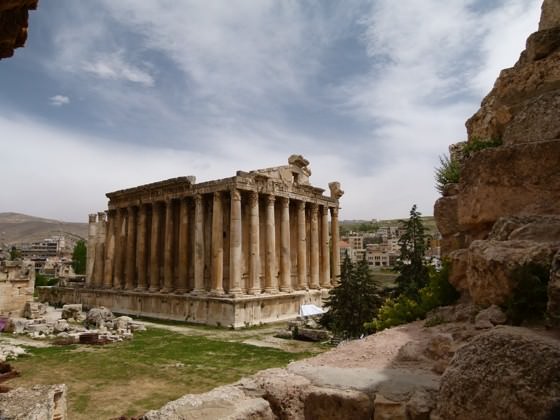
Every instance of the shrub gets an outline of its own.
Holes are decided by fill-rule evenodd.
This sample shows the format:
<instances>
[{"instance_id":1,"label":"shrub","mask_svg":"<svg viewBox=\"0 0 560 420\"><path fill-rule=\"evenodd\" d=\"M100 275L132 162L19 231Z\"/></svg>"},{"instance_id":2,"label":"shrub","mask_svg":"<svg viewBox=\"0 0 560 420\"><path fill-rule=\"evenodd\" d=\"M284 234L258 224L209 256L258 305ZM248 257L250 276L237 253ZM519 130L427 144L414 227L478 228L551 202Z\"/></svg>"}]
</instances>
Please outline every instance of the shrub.
<instances>
[{"instance_id":1,"label":"shrub","mask_svg":"<svg viewBox=\"0 0 560 420\"><path fill-rule=\"evenodd\" d=\"M493 139L485 139L473 138L467 142L462 151L465 157L469 157L478 151L483 150L489 148L497 147L503 144L501 138Z\"/></svg>"},{"instance_id":2,"label":"shrub","mask_svg":"<svg viewBox=\"0 0 560 420\"><path fill-rule=\"evenodd\" d=\"M439 156L440 166L435 168L436 189L439 193L443 193L445 186L452 183L458 183L460 179L461 167L461 163L446 155ZM477 152L489 148L497 147L503 144L501 138L493 139L483 139L473 138L465 144L461 151L463 158L459 158L459 161L472 156Z\"/></svg>"},{"instance_id":3,"label":"shrub","mask_svg":"<svg viewBox=\"0 0 560 420\"><path fill-rule=\"evenodd\" d=\"M458 183L460 178L460 165L457 161L453 160L447 155L439 156L440 166L435 168L436 189L439 193L443 193L444 188L449 184L454 183Z\"/></svg>"},{"instance_id":4,"label":"shrub","mask_svg":"<svg viewBox=\"0 0 560 420\"><path fill-rule=\"evenodd\" d=\"M433 269L430 272L428 285L419 290L418 298L414 299L403 294L395 299L387 299L379 310L375 319L371 322L364 324L369 331L379 331L391 327L414 321L418 319L424 319L427 313L438 306L444 306L454 303L460 295L448 281L449 275L450 263L444 260L441 271L437 271Z\"/></svg>"},{"instance_id":5,"label":"shrub","mask_svg":"<svg viewBox=\"0 0 560 420\"><path fill-rule=\"evenodd\" d=\"M515 285L509 299L505 302L504 307L505 313L514 325L519 325L525 321L542 321L545 317L548 297L547 288L549 279L550 267L534 263L528 263L519 267L513 271L512 276Z\"/></svg>"},{"instance_id":6,"label":"shrub","mask_svg":"<svg viewBox=\"0 0 560 420\"><path fill-rule=\"evenodd\" d=\"M36 272L35 283L35 287L42 286L52 286L57 284L59 280L58 278L49 277L43 274L37 273Z\"/></svg>"}]
</instances>

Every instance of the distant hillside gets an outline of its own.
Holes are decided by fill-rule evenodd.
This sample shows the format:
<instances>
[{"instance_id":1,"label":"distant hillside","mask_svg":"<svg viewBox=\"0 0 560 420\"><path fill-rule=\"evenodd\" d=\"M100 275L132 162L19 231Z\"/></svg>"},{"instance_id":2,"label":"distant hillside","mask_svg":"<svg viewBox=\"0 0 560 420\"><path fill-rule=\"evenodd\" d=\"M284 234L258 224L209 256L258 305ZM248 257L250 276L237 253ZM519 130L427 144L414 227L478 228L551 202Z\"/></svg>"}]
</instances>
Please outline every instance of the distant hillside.
<instances>
[{"instance_id":1,"label":"distant hillside","mask_svg":"<svg viewBox=\"0 0 560 420\"><path fill-rule=\"evenodd\" d=\"M14 244L38 241L57 235L64 235L69 238L80 239L87 239L88 223L71 223L55 220L47 219L16 213L0 213L0 243Z\"/></svg>"}]
</instances>

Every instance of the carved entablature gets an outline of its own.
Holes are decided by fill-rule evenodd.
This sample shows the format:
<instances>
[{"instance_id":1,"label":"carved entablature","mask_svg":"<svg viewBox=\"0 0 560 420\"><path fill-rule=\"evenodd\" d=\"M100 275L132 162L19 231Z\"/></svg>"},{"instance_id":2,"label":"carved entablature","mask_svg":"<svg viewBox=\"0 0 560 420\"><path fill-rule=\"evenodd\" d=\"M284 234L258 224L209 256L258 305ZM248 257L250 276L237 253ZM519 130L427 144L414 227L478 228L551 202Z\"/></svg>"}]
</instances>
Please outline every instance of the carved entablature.
<instances>
[{"instance_id":1,"label":"carved entablature","mask_svg":"<svg viewBox=\"0 0 560 420\"><path fill-rule=\"evenodd\" d=\"M196 184L196 178L192 176L179 177L112 192L105 195L109 198L109 210L157 202L193 197L197 194L205 195L217 192L228 192L234 190L252 192L263 194L272 194L279 197L285 197L293 200L316 203L328 207L337 205L337 201L341 194L333 196L331 187L331 197L323 195L324 189L312 186L309 182L309 176L311 172L308 167L309 162L300 155L293 155L289 157L288 165L263 169L248 172L242 171L237 171L234 177L204 182Z\"/></svg>"}]
</instances>

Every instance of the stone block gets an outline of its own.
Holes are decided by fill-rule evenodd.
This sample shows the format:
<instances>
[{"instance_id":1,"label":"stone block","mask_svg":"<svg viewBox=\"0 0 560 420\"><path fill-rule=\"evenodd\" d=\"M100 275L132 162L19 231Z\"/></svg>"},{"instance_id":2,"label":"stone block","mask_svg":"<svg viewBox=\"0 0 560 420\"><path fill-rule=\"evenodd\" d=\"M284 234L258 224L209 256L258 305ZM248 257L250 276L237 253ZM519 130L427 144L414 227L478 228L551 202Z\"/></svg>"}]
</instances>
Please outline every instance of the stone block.
<instances>
[{"instance_id":1,"label":"stone block","mask_svg":"<svg viewBox=\"0 0 560 420\"><path fill-rule=\"evenodd\" d=\"M474 303L482 305L503 304L511 294L514 286L512 276L512 272L517 268L528 263L534 263L542 265L550 265L554 255L560 247L560 243L543 243L531 241L474 241L469 248L467 279L469 288L469 293Z\"/></svg>"},{"instance_id":2,"label":"stone block","mask_svg":"<svg viewBox=\"0 0 560 420\"><path fill-rule=\"evenodd\" d=\"M523 420L546 419L551 410L560 400L560 342L523 328L498 326L476 337L457 351L451 363L441 378L441 384L437 398L437 413L443 419L477 420L482 419L511 420L509 419Z\"/></svg>"}]
</instances>

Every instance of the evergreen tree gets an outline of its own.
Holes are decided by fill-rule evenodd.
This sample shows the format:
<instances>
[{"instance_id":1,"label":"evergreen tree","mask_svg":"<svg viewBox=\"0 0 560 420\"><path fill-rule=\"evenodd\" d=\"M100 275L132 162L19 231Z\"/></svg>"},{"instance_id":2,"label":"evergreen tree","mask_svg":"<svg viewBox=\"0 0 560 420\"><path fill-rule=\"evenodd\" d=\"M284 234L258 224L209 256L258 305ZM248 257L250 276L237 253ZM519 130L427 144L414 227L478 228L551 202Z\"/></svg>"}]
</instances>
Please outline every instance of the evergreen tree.
<instances>
[{"instance_id":1,"label":"evergreen tree","mask_svg":"<svg viewBox=\"0 0 560 420\"><path fill-rule=\"evenodd\" d=\"M421 213L417 211L415 203L410 212L410 218L406 221L401 221L402 227L405 231L399 239L400 250L401 254L394 268L399 274L396 280L397 286L397 292L404 294L412 298L417 298L419 289L427 285L429 280L429 270L425 263L426 237L425 230L421 218Z\"/></svg>"},{"instance_id":2,"label":"evergreen tree","mask_svg":"<svg viewBox=\"0 0 560 420\"><path fill-rule=\"evenodd\" d=\"M329 311L321 318L321 324L325 326L335 334L344 338L355 338L366 332L364 323L371 320L375 315L381 303L379 292L379 285L372 275L364 258L354 266L346 253L341 269L340 282L330 293L324 305Z\"/></svg>"},{"instance_id":3,"label":"evergreen tree","mask_svg":"<svg viewBox=\"0 0 560 420\"><path fill-rule=\"evenodd\" d=\"M84 240L79 240L76 244L73 251L72 258L72 266L76 274L85 274L86 268L86 263L87 249L86 244Z\"/></svg>"}]
</instances>

